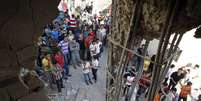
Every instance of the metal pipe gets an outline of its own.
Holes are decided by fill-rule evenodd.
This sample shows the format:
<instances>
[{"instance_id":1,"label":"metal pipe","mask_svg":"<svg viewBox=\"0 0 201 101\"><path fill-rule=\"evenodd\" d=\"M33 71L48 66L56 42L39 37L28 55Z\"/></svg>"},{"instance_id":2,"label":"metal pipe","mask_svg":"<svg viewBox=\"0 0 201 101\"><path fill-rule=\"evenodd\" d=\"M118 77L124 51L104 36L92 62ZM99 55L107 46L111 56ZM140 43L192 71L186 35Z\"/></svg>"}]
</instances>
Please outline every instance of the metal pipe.
<instances>
[{"instance_id":1,"label":"metal pipe","mask_svg":"<svg viewBox=\"0 0 201 101\"><path fill-rule=\"evenodd\" d=\"M174 19L174 14L176 9L175 9L177 6L177 2L179 1L176 1L176 2L173 9L172 10L172 6L173 0L171 0L168 5L168 12L166 18L167 16L167 18L164 24L165 24L161 33L161 36L159 45L157 53L156 60L154 60L158 63L163 63L162 61L164 60L162 60L164 56L163 54L160 54L165 52L165 49L164 48L168 47L166 46L167 42L163 43L165 42L163 41L165 37L166 32L169 32L171 26L170 26L172 23L173 17ZM154 74L152 80L152 85L151 83L150 89L148 95L147 101L153 101L154 99L155 93L157 92L159 80L160 70L161 69L160 66L159 67L156 63L154 66ZM161 47L164 46L163 50L161 53L161 48L159 47ZM166 39L168 39L169 35L167 35ZM167 30L166 28L167 26ZM172 19L169 19L170 18ZM158 67L160 68L157 68Z\"/></svg>"},{"instance_id":2,"label":"metal pipe","mask_svg":"<svg viewBox=\"0 0 201 101\"><path fill-rule=\"evenodd\" d=\"M128 97L128 101L131 101L132 96L135 88L136 88L136 86L139 82L140 78L141 78L143 73L143 69L144 65L143 66L144 62L144 59L142 59L141 64L140 62L141 66L139 72L137 74L135 82L133 83ZM143 50L143 56L147 55L146 54L146 50L147 51L150 40L146 40L144 49Z\"/></svg>"}]
</instances>

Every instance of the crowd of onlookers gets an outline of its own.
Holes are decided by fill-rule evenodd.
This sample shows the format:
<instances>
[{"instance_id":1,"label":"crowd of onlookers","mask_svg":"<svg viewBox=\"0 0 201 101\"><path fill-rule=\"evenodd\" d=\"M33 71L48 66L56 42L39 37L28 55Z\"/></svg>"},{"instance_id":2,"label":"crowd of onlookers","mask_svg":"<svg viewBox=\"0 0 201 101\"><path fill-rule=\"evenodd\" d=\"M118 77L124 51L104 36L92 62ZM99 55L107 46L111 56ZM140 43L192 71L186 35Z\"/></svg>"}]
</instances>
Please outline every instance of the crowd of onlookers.
<instances>
[{"instance_id":1,"label":"crowd of onlookers","mask_svg":"<svg viewBox=\"0 0 201 101\"><path fill-rule=\"evenodd\" d=\"M38 55L36 61L36 66L35 70L44 82L46 86L50 86L52 88L53 85L56 84L59 92L61 92L63 87L64 87L63 80L70 78L72 73L69 69L72 65L75 69L82 68L83 76L87 85L93 84L90 72L92 72L94 83L97 81L97 71L100 65L99 60L103 51L106 39L106 35L108 34L109 30L109 18L105 16L105 19L100 20L96 16L88 18L90 22L83 20L82 16L69 15L68 10L65 12L60 12L58 16L51 22L53 23L48 24L44 27L42 36L38 38L37 44L38 50Z\"/></svg>"},{"instance_id":2,"label":"crowd of onlookers","mask_svg":"<svg viewBox=\"0 0 201 101\"><path fill-rule=\"evenodd\" d=\"M46 86L50 86L51 89L54 84L56 84L59 92L61 92L64 87L63 80L70 78L72 73L68 68L72 67L81 69L83 73L83 77L87 85L92 84L97 82L97 72L100 65L99 61L102 53L104 51L104 47L106 43L106 37L109 33L110 24L110 20L107 16L105 19L99 19L95 16L91 16L90 18L86 18L85 13L83 16L69 15L68 10L65 12L60 12L58 16L51 23L44 26L42 36L38 38L37 44L38 50L38 55L36 61L36 65L35 70L40 77L44 82ZM155 98L155 101L187 101L187 97L191 94L192 89L193 82L192 84L193 79L197 78L199 64L192 67L185 66L180 68L176 71L174 71L175 65L172 64L169 68L164 80L161 82L161 86L159 91ZM143 68L144 62L142 58L135 56L131 55L129 57L131 61L129 66L125 69L124 78L125 82L124 91L124 95L126 95L134 82L138 72L140 68ZM137 101L142 94L147 95L151 81L154 64L150 63L147 70L143 72L138 84L139 84L136 97ZM144 45L140 46L135 52L141 55L143 54ZM200 95L193 101L201 101L201 95ZM150 58L153 62L155 59L155 54ZM144 55L148 55L146 51ZM180 88L177 87L178 83ZM92 73L93 79L91 76ZM201 88L198 88L199 91Z\"/></svg>"},{"instance_id":3,"label":"crowd of onlookers","mask_svg":"<svg viewBox=\"0 0 201 101\"><path fill-rule=\"evenodd\" d=\"M195 84L195 79L199 78L199 65L192 66L192 63L190 66L188 65L182 67L175 71L176 67L173 63L172 65L169 66L169 69L166 75L165 74L165 79L160 83L161 87L159 87L159 90L156 96L155 97L155 101L190 101L186 99L190 99L192 101L200 101L201 99L201 93L198 91L201 91L201 86L200 84L196 84L199 85L195 87L200 87L200 88L196 88L192 86L199 82L196 82ZM137 101L140 101L140 98L138 97L142 96L146 97L148 95L148 91L151 83L152 74L154 69L154 64L152 63L149 64L145 70L145 68L146 64L144 64L145 62L139 57L132 55L128 57L130 57L130 62L129 66L125 69L124 76L123 75L125 83L123 94L125 95L128 94L133 82L135 82L137 75L139 72L139 68L144 68L143 71L142 75L138 83L139 86L137 91L136 98ZM139 54L142 54L144 45L140 46L142 47L137 48L136 52ZM155 60L155 56L154 54L151 58L152 62L153 61ZM196 95L191 93L194 91L197 91ZM127 96L125 96L126 101L127 100Z\"/></svg>"}]
</instances>

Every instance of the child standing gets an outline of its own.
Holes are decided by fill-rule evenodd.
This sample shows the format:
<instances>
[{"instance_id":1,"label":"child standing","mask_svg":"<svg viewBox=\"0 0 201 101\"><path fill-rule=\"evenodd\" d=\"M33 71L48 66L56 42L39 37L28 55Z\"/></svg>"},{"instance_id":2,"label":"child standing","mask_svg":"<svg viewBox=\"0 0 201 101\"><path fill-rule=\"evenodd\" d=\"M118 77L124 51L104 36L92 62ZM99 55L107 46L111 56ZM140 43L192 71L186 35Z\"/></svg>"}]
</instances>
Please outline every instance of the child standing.
<instances>
[{"instance_id":1,"label":"child standing","mask_svg":"<svg viewBox=\"0 0 201 101\"><path fill-rule=\"evenodd\" d=\"M99 62L97 58L96 57L92 57L92 72L95 83L97 80L97 72L99 64Z\"/></svg>"},{"instance_id":2,"label":"child standing","mask_svg":"<svg viewBox=\"0 0 201 101\"><path fill-rule=\"evenodd\" d=\"M55 61L53 61L52 64L53 64L52 73L56 81L57 89L58 87L58 92L61 93L61 88L63 88L63 86L64 88L62 79L63 77L63 73L62 75L63 71L63 68Z\"/></svg>"},{"instance_id":3,"label":"child standing","mask_svg":"<svg viewBox=\"0 0 201 101\"><path fill-rule=\"evenodd\" d=\"M90 77L90 71L91 67L89 62L87 61L83 62L81 62L81 66L83 70L84 78L87 85L88 85L90 84L88 83L93 84Z\"/></svg>"}]
</instances>

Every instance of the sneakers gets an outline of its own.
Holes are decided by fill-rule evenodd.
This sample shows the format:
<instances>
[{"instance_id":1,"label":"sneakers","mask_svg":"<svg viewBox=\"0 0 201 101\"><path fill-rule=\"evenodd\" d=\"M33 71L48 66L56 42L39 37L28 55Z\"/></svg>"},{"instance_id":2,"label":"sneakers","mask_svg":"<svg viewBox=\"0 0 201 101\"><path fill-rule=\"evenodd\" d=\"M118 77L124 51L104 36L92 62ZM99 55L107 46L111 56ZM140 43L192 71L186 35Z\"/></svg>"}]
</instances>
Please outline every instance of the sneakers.
<instances>
[{"instance_id":1,"label":"sneakers","mask_svg":"<svg viewBox=\"0 0 201 101\"><path fill-rule=\"evenodd\" d=\"M65 86L60 87L63 88L65 88Z\"/></svg>"},{"instance_id":2,"label":"sneakers","mask_svg":"<svg viewBox=\"0 0 201 101\"><path fill-rule=\"evenodd\" d=\"M86 80L86 84L89 85L89 84Z\"/></svg>"},{"instance_id":3,"label":"sneakers","mask_svg":"<svg viewBox=\"0 0 201 101\"><path fill-rule=\"evenodd\" d=\"M91 84L93 84L91 80L88 82Z\"/></svg>"},{"instance_id":4,"label":"sneakers","mask_svg":"<svg viewBox=\"0 0 201 101\"><path fill-rule=\"evenodd\" d=\"M73 75L69 74L66 76L70 77Z\"/></svg>"},{"instance_id":5,"label":"sneakers","mask_svg":"<svg viewBox=\"0 0 201 101\"><path fill-rule=\"evenodd\" d=\"M64 80L68 80L68 77L66 76L63 77Z\"/></svg>"}]
</instances>

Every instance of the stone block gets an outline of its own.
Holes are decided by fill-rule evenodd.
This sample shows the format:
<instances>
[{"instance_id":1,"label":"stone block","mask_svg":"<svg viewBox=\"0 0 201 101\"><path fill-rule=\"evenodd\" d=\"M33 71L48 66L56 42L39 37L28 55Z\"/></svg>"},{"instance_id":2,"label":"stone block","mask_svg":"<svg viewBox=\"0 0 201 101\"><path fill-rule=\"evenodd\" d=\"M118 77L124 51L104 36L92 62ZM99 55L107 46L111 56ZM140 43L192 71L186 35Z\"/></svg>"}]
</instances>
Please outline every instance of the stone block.
<instances>
[{"instance_id":1,"label":"stone block","mask_svg":"<svg viewBox=\"0 0 201 101\"><path fill-rule=\"evenodd\" d=\"M43 91L42 89L41 91L32 93L29 95L17 100L18 101L49 101L49 100L47 96Z\"/></svg>"},{"instance_id":2,"label":"stone block","mask_svg":"<svg viewBox=\"0 0 201 101\"><path fill-rule=\"evenodd\" d=\"M40 89L44 87L44 85L42 81L38 78L34 76L30 76L25 79L25 80L27 84L27 85L31 91L39 90Z\"/></svg>"},{"instance_id":3,"label":"stone block","mask_svg":"<svg viewBox=\"0 0 201 101\"><path fill-rule=\"evenodd\" d=\"M10 96L11 99L16 100L25 96L28 95L29 91L29 89L25 87L22 83L18 81L18 82L12 84L7 86L6 88L9 96Z\"/></svg>"}]
</instances>

